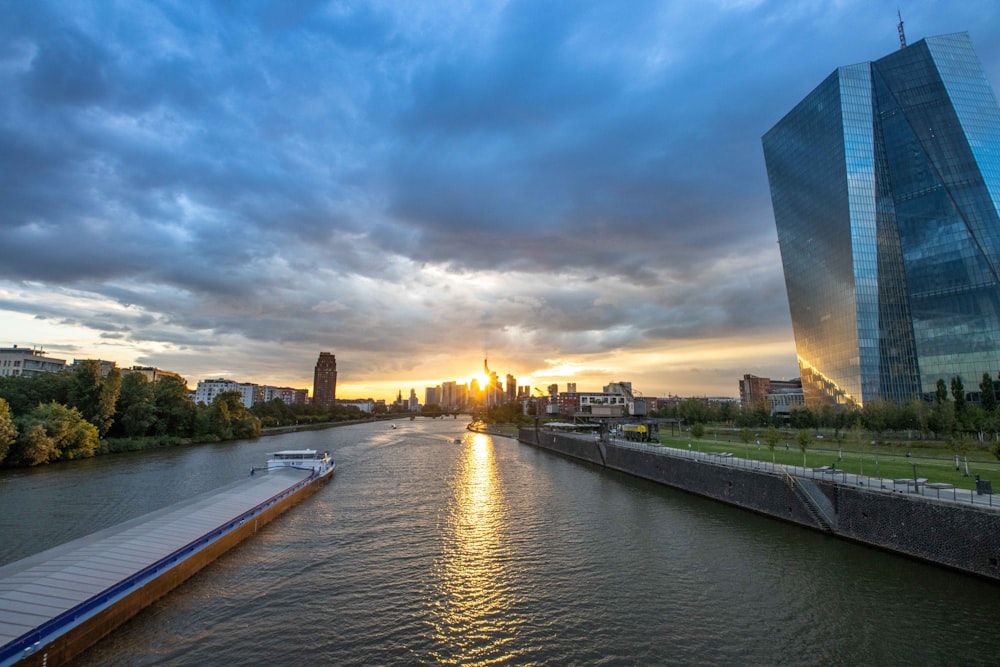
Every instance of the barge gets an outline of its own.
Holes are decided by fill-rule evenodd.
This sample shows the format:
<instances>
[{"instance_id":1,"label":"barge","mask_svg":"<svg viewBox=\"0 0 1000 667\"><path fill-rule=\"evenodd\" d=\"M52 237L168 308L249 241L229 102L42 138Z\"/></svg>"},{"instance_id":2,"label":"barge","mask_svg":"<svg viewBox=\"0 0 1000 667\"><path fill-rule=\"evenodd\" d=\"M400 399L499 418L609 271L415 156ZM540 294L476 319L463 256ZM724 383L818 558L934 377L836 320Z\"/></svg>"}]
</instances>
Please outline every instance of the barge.
<instances>
[{"instance_id":1,"label":"barge","mask_svg":"<svg viewBox=\"0 0 1000 667\"><path fill-rule=\"evenodd\" d=\"M336 465L328 453L321 454L313 450L288 450L272 454L265 475L252 468L249 478L0 567L0 667L64 664L219 557L296 503L310 495L333 476Z\"/></svg>"}]
</instances>

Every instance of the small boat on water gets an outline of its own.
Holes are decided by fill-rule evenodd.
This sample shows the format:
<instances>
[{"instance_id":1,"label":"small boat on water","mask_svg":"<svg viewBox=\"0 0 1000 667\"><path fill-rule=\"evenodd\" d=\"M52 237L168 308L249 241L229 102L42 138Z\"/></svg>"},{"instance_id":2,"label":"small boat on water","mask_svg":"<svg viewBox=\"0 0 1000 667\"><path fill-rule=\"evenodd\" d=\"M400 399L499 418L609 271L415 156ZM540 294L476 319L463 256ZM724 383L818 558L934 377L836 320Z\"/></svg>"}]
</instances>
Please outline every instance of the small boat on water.
<instances>
[{"instance_id":1,"label":"small boat on water","mask_svg":"<svg viewBox=\"0 0 1000 667\"><path fill-rule=\"evenodd\" d=\"M392 424L391 427L392 429L396 429L398 427L394 424Z\"/></svg>"}]
</instances>

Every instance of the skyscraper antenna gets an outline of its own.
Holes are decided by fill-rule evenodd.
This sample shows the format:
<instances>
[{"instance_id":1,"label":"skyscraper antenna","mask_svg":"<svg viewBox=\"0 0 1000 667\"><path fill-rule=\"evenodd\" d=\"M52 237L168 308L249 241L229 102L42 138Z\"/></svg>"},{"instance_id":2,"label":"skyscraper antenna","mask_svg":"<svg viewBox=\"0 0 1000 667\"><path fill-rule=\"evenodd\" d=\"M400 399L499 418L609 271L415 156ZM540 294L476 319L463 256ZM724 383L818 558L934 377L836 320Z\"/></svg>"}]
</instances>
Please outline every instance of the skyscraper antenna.
<instances>
[{"instance_id":1,"label":"skyscraper antenna","mask_svg":"<svg viewBox=\"0 0 1000 667\"><path fill-rule=\"evenodd\" d=\"M900 45L901 50L906 48L906 42L904 30L903 22L900 11L897 9L898 23L898 30Z\"/></svg>"}]
</instances>

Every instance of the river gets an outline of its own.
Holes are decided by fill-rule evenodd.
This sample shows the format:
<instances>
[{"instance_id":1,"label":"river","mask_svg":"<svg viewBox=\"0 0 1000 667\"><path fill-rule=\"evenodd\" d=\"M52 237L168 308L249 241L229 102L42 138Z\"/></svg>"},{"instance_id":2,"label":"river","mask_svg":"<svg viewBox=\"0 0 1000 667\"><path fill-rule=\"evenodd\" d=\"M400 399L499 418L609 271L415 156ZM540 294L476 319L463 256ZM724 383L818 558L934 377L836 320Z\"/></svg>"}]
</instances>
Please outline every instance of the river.
<instances>
[{"instance_id":1,"label":"river","mask_svg":"<svg viewBox=\"0 0 1000 667\"><path fill-rule=\"evenodd\" d=\"M462 421L449 419L360 425L281 435L249 441L110 456L35 469L0 472L0 563L5 563L243 477L272 450L309 447L331 450L338 464L335 480L123 626L78 659L78 665L654 665L687 664L887 665L994 664L1000 649L1000 588L995 584L844 541L523 445L511 439L466 432Z\"/></svg>"}]
</instances>

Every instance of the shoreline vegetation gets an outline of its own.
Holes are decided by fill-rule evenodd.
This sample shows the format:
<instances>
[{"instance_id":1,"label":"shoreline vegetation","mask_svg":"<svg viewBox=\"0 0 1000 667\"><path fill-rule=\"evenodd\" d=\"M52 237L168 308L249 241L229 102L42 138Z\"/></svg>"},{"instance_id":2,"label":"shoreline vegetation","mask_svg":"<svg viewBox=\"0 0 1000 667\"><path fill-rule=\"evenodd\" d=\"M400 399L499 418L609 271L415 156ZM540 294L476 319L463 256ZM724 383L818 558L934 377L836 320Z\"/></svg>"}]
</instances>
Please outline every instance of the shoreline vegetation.
<instances>
[{"instance_id":1,"label":"shoreline vegetation","mask_svg":"<svg viewBox=\"0 0 1000 667\"><path fill-rule=\"evenodd\" d=\"M117 368L103 374L99 361L89 360L77 364L70 370L33 376L0 376L0 468L28 467L107 454L238 440L310 428L323 428L378 419L404 418L399 414L368 415L354 406L287 405L279 398L246 408L238 391L220 393L209 405L193 403L183 379L165 377L152 382L140 373L121 374Z\"/></svg>"}]
</instances>

